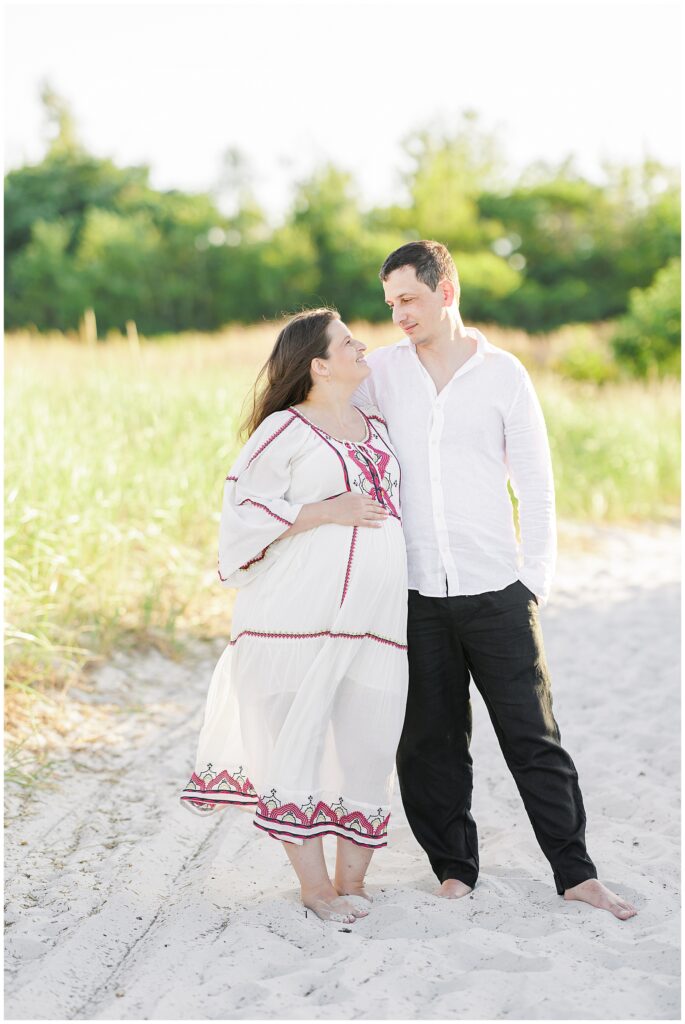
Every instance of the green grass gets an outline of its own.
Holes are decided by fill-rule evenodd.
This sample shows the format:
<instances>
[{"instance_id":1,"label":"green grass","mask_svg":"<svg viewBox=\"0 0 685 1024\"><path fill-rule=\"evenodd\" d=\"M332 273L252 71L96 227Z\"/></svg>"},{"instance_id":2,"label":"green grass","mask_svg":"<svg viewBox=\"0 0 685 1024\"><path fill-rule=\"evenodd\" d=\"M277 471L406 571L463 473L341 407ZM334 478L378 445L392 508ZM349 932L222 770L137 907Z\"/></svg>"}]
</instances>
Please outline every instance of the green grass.
<instances>
[{"instance_id":1,"label":"green grass","mask_svg":"<svg viewBox=\"0 0 685 1024\"><path fill-rule=\"evenodd\" d=\"M648 384L614 383L600 387L545 375L536 379L536 387L545 413L553 459L558 514L563 517L600 522L631 522L677 518L679 513L680 493L680 386L677 380L654 381Z\"/></svg>"},{"instance_id":2,"label":"green grass","mask_svg":"<svg viewBox=\"0 0 685 1024\"><path fill-rule=\"evenodd\" d=\"M223 479L237 451L236 428L245 395L275 336L275 329L267 326L210 338L194 336L142 344L139 352L118 341L87 349L59 337L49 339L11 338L6 349L6 463L7 675L16 695L41 683L64 683L77 679L85 662L126 644L152 643L173 651L185 635L215 635L228 632L227 594L216 585L216 544ZM545 373L534 375L551 434L559 516L606 522L652 519L677 515L679 496L679 383L583 385ZM369 341L388 338L381 328ZM488 334L506 348L506 338Z\"/></svg>"},{"instance_id":3,"label":"green grass","mask_svg":"<svg viewBox=\"0 0 685 1024\"><path fill-rule=\"evenodd\" d=\"M92 351L65 345L8 346L6 362L8 381L6 411L6 549L9 598L7 609L10 672L22 664L21 677L31 684L52 665L63 672L78 668L90 652L106 653L124 638L173 639L179 622L201 632L203 623L198 591L214 589L215 547L222 483L235 450L236 415L245 392L246 374L228 366L219 374L210 361L197 363L181 346L151 347L137 360L126 348L114 346Z\"/></svg>"}]
</instances>

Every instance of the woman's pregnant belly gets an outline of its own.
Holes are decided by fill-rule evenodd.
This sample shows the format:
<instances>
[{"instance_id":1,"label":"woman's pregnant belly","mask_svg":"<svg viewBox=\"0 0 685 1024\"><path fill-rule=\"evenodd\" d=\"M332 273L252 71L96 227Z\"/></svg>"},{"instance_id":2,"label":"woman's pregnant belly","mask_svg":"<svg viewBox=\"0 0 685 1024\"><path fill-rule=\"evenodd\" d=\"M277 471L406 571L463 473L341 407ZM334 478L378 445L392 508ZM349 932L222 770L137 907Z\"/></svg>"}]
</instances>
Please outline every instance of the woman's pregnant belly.
<instances>
[{"instance_id":1,"label":"woman's pregnant belly","mask_svg":"<svg viewBox=\"0 0 685 1024\"><path fill-rule=\"evenodd\" d=\"M327 524L275 543L279 553L268 570L238 592L234 608L232 634L234 638L244 629L265 632L308 633L347 627L358 632L380 625L391 626L406 607L407 593L406 551L401 525L397 519L390 518L379 528L351 527Z\"/></svg>"}]
</instances>

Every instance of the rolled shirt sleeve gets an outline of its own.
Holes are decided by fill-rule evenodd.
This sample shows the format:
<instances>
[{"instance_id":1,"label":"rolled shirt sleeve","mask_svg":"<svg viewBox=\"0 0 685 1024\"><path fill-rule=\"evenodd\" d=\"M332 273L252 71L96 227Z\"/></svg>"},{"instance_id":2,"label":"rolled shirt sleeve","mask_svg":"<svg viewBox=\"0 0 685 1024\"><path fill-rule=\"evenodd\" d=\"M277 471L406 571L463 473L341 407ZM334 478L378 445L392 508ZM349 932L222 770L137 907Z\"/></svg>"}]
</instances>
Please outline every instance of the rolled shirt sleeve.
<instances>
[{"instance_id":1,"label":"rolled shirt sleeve","mask_svg":"<svg viewBox=\"0 0 685 1024\"><path fill-rule=\"evenodd\" d=\"M519 386L504 422L506 462L512 487L519 503L518 509L521 538L522 562L519 569L519 578L536 596L540 605L547 604L556 562L557 547L554 482L550 451L544 416L528 372L521 365Z\"/></svg>"}]
</instances>

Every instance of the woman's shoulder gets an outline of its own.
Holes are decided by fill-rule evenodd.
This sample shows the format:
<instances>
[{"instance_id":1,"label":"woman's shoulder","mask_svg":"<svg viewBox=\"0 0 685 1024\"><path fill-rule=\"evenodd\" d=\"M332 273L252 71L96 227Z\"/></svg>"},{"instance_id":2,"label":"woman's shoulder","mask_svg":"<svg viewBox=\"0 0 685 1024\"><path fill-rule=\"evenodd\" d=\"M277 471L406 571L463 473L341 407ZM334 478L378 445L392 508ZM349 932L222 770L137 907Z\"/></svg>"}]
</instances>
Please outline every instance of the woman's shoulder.
<instances>
[{"instance_id":1,"label":"woman's shoulder","mask_svg":"<svg viewBox=\"0 0 685 1024\"><path fill-rule=\"evenodd\" d=\"M293 425L299 420L295 410L289 407L285 409L276 411L271 413L264 418L251 436L267 434L276 430L282 430Z\"/></svg>"},{"instance_id":2,"label":"woman's shoulder","mask_svg":"<svg viewBox=\"0 0 685 1024\"><path fill-rule=\"evenodd\" d=\"M300 417L291 408L273 412L264 418L248 439L246 447L250 449L262 451L267 447L275 444L279 448L289 448L302 442L303 436Z\"/></svg>"},{"instance_id":3,"label":"woman's shoulder","mask_svg":"<svg viewBox=\"0 0 685 1024\"><path fill-rule=\"evenodd\" d=\"M380 410L377 406L367 403L359 403L356 407L360 410L365 417L370 420L382 423L387 429L387 423Z\"/></svg>"}]
</instances>

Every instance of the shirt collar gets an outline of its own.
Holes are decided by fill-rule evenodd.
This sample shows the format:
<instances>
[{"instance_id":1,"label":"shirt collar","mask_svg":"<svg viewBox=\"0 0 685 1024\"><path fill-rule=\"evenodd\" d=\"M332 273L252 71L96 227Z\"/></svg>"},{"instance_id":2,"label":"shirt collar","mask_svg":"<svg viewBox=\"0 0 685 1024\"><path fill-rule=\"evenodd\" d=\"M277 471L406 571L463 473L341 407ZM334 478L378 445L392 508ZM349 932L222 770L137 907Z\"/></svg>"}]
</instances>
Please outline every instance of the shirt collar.
<instances>
[{"instance_id":1,"label":"shirt collar","mask_svg":"<svg viewBox=\"0 0 685 1024\"><path fill-rule=\"evenodd\" d=\"M481 331L474 327L466 327L466 335L476 340L477 346L475 355L483 357L486 352L493 350L493 346L489 343ZM416 346L409 337L405 335L397 344L398 347L409 347L416 353Z\"/></svg>"}]
</instances>

